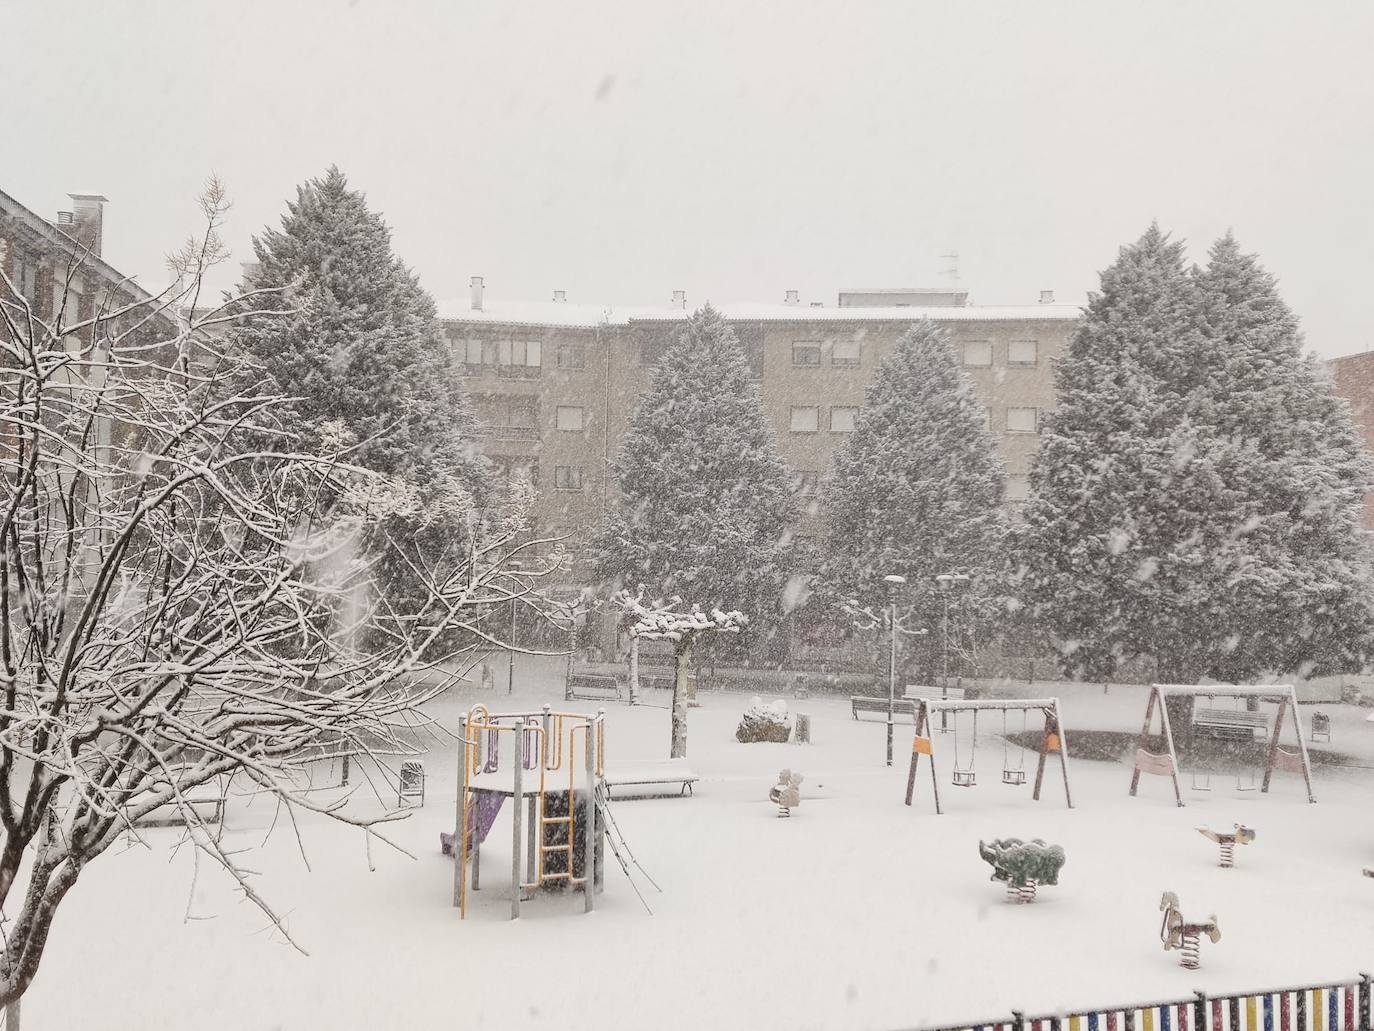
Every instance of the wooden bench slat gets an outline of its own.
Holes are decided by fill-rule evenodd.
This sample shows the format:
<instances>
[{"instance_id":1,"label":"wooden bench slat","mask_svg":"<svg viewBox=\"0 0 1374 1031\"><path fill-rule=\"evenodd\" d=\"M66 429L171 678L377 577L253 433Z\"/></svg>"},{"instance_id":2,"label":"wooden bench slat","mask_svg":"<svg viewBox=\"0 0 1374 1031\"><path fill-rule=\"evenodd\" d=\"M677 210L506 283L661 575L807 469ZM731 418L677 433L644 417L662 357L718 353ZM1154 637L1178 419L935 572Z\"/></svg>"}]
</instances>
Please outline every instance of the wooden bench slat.
<instances>
[{"instance_id":1,"label":"wooden bench slat","mask_svg":"<svg viewBox=\"0 0 1374 1031\"><path fill-rule=\"evenodd\" d=\"M888 700L882 697L870 696L851 696L851 707L854 718L857 719L860 712L879 712L886 713L888 706ZM910 699L896 698L893 702L893 713L914 714L916 702Z\"/></svg>"}]
</instances>

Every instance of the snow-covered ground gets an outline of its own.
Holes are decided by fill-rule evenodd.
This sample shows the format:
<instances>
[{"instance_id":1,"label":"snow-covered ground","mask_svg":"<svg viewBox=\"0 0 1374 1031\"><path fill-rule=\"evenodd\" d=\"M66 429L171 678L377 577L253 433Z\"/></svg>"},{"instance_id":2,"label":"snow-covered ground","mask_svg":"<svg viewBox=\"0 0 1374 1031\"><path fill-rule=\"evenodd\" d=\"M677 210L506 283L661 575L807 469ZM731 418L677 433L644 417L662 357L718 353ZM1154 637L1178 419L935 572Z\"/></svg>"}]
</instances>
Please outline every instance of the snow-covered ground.
<instances>
[{"instance_id":1,"label":"snow-covered ground","mask_svg":"<svg viewBox=\"0 0 1374 1031\"><path fill-rule=\"evenodd\" d=\"M1071 762L1076 809L1066 810L1054 763L1041 802L1000 782L1001 742L980 739L976 789L943 788L947 815L934 816L924 776L913 809L902 806L911 730L899 727L896 766L884 767L882 721L871 716L857 723L841 699L788 701L812 716L813 744L739 744L732 735L748 697L711 693L690 716L689 757L701 781L693 798L616 802L613 811L636 856L664 890L647 889L649 916L609 856L606 888L593 915L583 915L580 896L534 898L516 923L508 920L508 809L484 847L484 882L462 923L451 906L452 866L437 850L438 832L453 827L455 758L448 747L427 756L427 804L390 832L417 860L373 844L370 868L361 832L315 817L300 825L308 869L295 836L264 799L230 808L225 841L254 849L259 891L289 914L289 929L311 954L299 955L203 860L193 896L193 850L173 850L176 830L147 831L147 843L94 862L62 908L38 978L24 1004L25 1027L110 1029L647 1028L661 1029L896 1028L1033 1011L1344 978L1367 966L1374 939L1374 883L1360 875L1374 860L1368 803L1374 770L1317 768L1317 806L1306 803L1300 777L1278 773L1270 795L1236 792L1224 777L1177 809L1166 780L1146 778L1139 798L1127 797L1130 770L1120 763ZM1042 888L1034 906L1009 906L975 850L980 837L1043 837L1068 851L1059 886ZM1074 728L1138 731L1146 699L1141 688L1059 687L1070 745ZM1186 916L1217 914L1224 937L1218 946L1204 940L1201 971L1187 972L1158 944L1159 900L1162 890L1178 892ZM608 706L607 754L615 758L663 758L670 738L667 708ZM1354 707L1322 706L1334 716L1332 747L1374 768L1374 729ZM1258 829L1257 843L1239 849L1236 869L1219 870L1215 847L1192 828L1239 821ZM804 772L803 804L790 820L777 819L766 794L782 766ZM555 677L522 677L515 706L562 701ZM435 712L450 725L478 697L455 691ZM363 810L380 807L362 788L352 804Z\"/></svg>"}]
</instances>

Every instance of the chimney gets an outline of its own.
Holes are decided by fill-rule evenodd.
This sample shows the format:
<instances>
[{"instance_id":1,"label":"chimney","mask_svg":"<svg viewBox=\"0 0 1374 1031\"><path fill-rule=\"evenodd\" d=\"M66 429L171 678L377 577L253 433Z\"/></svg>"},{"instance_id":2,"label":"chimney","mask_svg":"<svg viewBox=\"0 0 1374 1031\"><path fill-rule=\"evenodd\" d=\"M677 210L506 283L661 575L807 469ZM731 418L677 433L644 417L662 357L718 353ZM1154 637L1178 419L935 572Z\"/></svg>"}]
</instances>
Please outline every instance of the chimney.
<instances>
[{"instance_id":1,"label":"chimney","mask_svg":"<svg viewBox=\"0 0 1374 1031\"><path fill-rule=\"evenodd\" d=\"M483 298L484 284L483 277L479 276L473 276L470 281L471 291L471 309L479 312L483 310Z\"/></svg>"},{"instance_id":2,"label":"chimney","mask_svg":"<svg viewBox=\"0 0 1374 1031\"><path fill-rule=\"evenodd\" d=\"M553 301L557 303L566 303L566 290L554 290L553 295Z\"/></svg>"},{"instance_id":3,"label":"chimney","mask_svg":"<svg viewBox=\"0 0 1374 1031\"><path fill-rule=\"evenodd\" d=\"M686 309L686 292L683 290L674 290L672 294L672 307Z\"/></svg>"},{"instance_id":4,"label":"chimney","mask_svg":"<svg viewBox=\"0 0 1374 1031\"><path fill-rule=\"evenodd\" d=\"M1053 304L1055 301L1055 295L1053 290L1040 290L1040 296L1039 303L1044 304Z\"/></svg>"},{"instance_id":5,"label":"chimney","mask_svg":"<svg viewBox=\"0 0 1374 1031\"><path fill-rule=\"evenodd\" d=\"M785 293L785 297L784 304L789 305L800 305L799 290L787 290Z\"/></svg>"},{"instance_id":6,"label":"chimney","mask_svg":"<svg viewBox=\"0 0 1374 1031\"><path fill-rule=\"evenodd\" d=\"M92 193L73 193L68 195L73 201L72 223L75 227L74 235L82 245L88 247L94 256L100 257L102 253L103 233L103 205L109 201L103 195Z\"/></svg>"}]
</instances>

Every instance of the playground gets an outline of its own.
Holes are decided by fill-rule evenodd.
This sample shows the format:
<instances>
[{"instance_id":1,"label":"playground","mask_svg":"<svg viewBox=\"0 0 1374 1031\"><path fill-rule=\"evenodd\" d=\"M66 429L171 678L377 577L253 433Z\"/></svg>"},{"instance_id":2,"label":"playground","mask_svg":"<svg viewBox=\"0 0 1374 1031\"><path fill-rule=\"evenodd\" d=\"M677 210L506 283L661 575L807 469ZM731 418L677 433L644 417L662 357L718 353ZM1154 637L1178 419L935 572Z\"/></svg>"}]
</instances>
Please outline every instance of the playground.
<instances>
[{"instance_id":1,"label":"playground","mask_svg":"<svg viewBox=\"0 0 1374 1031\"><path fill-rule=\"evenodd\" d=\"M1313 805L1302 774L1278 763L1268 793L1248 789L1261 778L1217 769L1195 781L1182 740L1175 751L1181 808L1170 775L1147 770L1130 796L1149 686L1004 685L1007 697L1055 696L1068 754L1051 750L1040 801L1031 798L1045 727L1042 710L982 714L975 748L969 711L929 720L942 812L937 816L925 752L906 806L914 715L898 715L896 759L884 763L884 713L857 718L847 697L785 698L790 710L810 715L810 743L739 742L734 735L750 696L704 692L689 716L687 761L696 784L652 798L611 796L619 842L633 851L633 886L609 853L593 909L577 887L531 894L512 921L511 878L536 867L512 849L511 805L506 805L483 844L481 886L468 885L460 920L452 858L440 853L439 834L454 831L461 779L456 739L425 739L423 804L383 832L414 858L322 817L300 817L297 828L266 799L230 798L223 828L227 847L254 847L255 889L276 905L308 957L293 949L226 877L176 844L179 830L161 827L91 867L68 901L24 1011L26 1026L148 1030L208 1026L293 1029L452 1026L468 1028L891 1029L947 1024L1015 1009L1038 1012L1130 1000L1227 993L1351 977L1368 965L1374 942L1374 884L1360 873L1374 862L1369 800L1374 784L1374 730L1364 709L1338 704L1300 706L1305 733L1314 707L1331 717L1330 741L1311 742ZM666 759L670 734L667 692L650 689L639 707L613 701L566 701L556 667L518 668L514 695L483 698L477 686L451 691L431 714L454 734L475 703L495 712L605 711L606 768ZM1063 866L1030 905L1012 904L978 848L1000 839L1040 839L1064 850ZM1186 970L1160 943L1163 892L1175 892L1188 918L1216 916L1223 937L1202 943L1200 970ZM396 806L396 791L357 763L349 787L320 790L362 814ZM1227 870L1200 825L1229 833L1237 823L1255 831ZM805 775L787 820L768 796L782 768Z\"/></svg>"}]
</instances>

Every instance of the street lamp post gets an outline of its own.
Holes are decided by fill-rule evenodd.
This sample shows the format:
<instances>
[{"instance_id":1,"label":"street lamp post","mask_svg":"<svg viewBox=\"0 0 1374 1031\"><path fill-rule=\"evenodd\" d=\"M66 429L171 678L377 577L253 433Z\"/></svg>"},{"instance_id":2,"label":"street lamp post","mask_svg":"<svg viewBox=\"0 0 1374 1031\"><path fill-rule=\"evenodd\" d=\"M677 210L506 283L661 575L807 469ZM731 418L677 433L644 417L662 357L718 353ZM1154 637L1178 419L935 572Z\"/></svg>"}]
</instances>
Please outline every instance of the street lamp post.
<instances>
[{"instance_id":1,"label":"street lamp post","mask_svg":"<svg viewBox=\"0 0 1374 1031\"><path fill-rule=\"evenodd\" d=\"M887 603L881 610L881 614L861 605L856 598L847 599L845 607L856 618L854 625L859 629L866 631L876 629L880 635L884 626L890 630L888 702L886 726L886 761L888 766L892 766L894 731L897 642L897 635L922 636L928 632L924 628L910 629L903 627L897 613L896 590L907 583L906 577L891 574L883 577L888 592Z\"/></svg>"},{"instance_id":2,"label":"street lamp post","mask_svg":"<svg viewBox=\"0 0 1374 1031\"><path fill-rule=\"evenodd\" d=\"M949 618L949 598L951 589L956 585L967 583L970 579L966 574L942 573L934 577L940 588L943 602L942 635L942 699L948 699L949 655L948 642ZM947 713L942 711L942 732L948 730Z\"/></svg>"},{"instance_id":3,"label":"street lamp post","mask_svg":"<svg viewBox=\"0 0 1374 1031\"><path fill-rule=\"evenodd\" d=\"M889 685L887 718L886 723L886 764L892 767L893 757L895 695L898 623L897 619L896 590L907 583L906 578L900 575L891 574L883 577L888 589L888 618L890 630Z\"/></svg>"},{"instance_id":4,"label":"street lamp post","mask_svg":"<svg viewBox=\"0 0 1374 1031\"><path fill-rule=\"evenodd\" d=\"M511 594L510 603L510 640L508 648L508 695L513 694L513 675L516 640L516 625L517 613L515 592L513 587ZM519 560L513 560L506 564L509 570L518 572L521 566Z\"/></svg>"}]
</instances>

